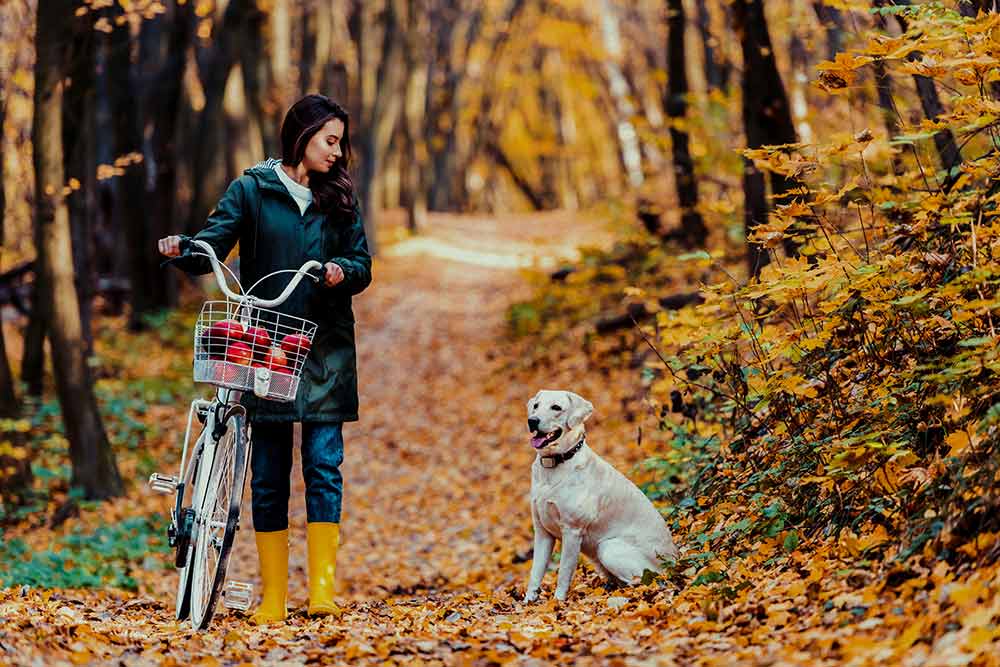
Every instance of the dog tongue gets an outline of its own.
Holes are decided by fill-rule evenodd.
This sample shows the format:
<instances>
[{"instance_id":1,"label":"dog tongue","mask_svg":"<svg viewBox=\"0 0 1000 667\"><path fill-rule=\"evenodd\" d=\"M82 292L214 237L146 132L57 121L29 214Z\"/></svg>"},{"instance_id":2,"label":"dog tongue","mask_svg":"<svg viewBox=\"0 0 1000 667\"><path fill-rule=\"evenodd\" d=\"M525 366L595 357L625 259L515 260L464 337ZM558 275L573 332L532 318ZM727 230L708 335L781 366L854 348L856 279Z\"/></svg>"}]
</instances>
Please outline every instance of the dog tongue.
<instances>
[{"instance_id":1,"label":"dog tongue","mask_svg":"<svg viewBox=\"0 0 1000 667\"><path fill-rule=\"evenodd\" d=\"M537 449L544 445L547 435L541 435L539 436L535 436L531 438L531 443L533 447Z\"/></svg>"}]
</instances>

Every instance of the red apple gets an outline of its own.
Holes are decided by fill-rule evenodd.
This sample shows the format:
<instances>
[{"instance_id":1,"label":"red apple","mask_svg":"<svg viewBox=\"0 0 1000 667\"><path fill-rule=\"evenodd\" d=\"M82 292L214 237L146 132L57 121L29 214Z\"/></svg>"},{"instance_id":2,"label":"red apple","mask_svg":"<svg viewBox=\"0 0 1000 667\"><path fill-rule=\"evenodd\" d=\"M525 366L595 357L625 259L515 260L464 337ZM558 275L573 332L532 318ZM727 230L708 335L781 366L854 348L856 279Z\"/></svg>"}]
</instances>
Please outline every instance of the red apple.
<instances>
[{"instance_id":1,"label":"red apple","mask_svg":"<svg viewBox=\"0 0 1000 667\"><path fill-rule=\"evenodd\" d=\"M281 348L275 347L270 349L265 358L265 362L268 364L268 367L274 370L284 372L288 372L289 361L285 352Z\"/></svg>"},{"instance_id":2,"label":"red apple","mask_svg":"<svg viewBox=\"0 0 1000 667\"><path fill-rule=\"evenodd\" d=\"M235 320L227 320L218 321L212 324L208 329L207 335L212 338L216 338L226 340L240 340L244 339L245 333L243 325L239 322Z\"/></svg>"},{"instance_id":3,"label":"red apple","mask_svg":"<svg viewBox=\"0 0 1000 667\"><path fill-rule=\"evenodd\" d=\"M243 339L252 346L255 357L260 358L264 357L267 353L271 345L271 339L267 331L260 327L249 326L244 333Z\"/></svg>"},{"instance_id":4,"label":"red apple","mask_svg":"<svg viewBox=\"0 0 1000 667\"><path fill-rule=\"evenodd\" d=\"M296 355L295 358L299 358L300 355L304 356L309 352L311 345L309 338L302 334L295 333L284 336L280 344L281 349L290 355Z\"/></svg>"},{"instance_id":5,"label":"red apple","mask_svg":"<svg viewBox=\"0 0 1000 667\"><path fill-rule=\"evenodd\" d=\"M267 368L272 370L286 373L289 372L287 355L280 348L274 347L265 354L261 360L256 360L251 364L255 368Z\"/></svg>"},{"instance_id":6,"label":"red apple","mask_svg":"<svg viewBox=\"0 0 1000 667\"><path fill-rule=\"evenodd\" d=\"M222 320L214 323L203 333L200 343L212 359L221 359L225 357L227 345L231 342L241 340L244 336L244 328L237 320Z\"/></svg>"},{"instance_id":7,"label":"red apple","mask_svg":"<svg viewBox=\"0 0 1000 667\"><path fill-rule=\"evenodd\" d=\"M242 342L231 342L228 347L226 354L226 361L241 365L249 365L253 359L253 354L250 346Z\"/></svg>"}]
</instances>

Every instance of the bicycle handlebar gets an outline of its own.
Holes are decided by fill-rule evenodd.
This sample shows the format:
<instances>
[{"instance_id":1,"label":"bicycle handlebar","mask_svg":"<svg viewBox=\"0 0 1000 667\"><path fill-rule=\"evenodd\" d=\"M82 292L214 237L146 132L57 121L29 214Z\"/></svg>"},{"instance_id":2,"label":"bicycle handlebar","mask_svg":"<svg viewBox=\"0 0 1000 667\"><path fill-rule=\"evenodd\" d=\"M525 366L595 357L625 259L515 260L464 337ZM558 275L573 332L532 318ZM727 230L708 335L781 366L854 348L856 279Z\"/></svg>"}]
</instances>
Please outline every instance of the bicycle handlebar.
<instances>
[{"instance_id":1,"label":"bicycle handlebar","mask_svg":"<svg viewBox=\"0 0 1000 667\"><path fill-rule=\"evenodd\" d=\"M204 241L197 239L184 239L180 245L183 253L193 245L201 249L211 262L213 271L219 286L228 299L241 303L251 300L256 307L271 308L278 306L286 300L306 275L318 282L319 278L309 272L315 269L322 269L323 265L315 260L310 260L304 263L300 269L294 270L296 274L281 293L275 299L265 300L246 295L236 294L230 290L222 269L222 264L218 259L211 245Z\"/></svg>"}]
</instances>

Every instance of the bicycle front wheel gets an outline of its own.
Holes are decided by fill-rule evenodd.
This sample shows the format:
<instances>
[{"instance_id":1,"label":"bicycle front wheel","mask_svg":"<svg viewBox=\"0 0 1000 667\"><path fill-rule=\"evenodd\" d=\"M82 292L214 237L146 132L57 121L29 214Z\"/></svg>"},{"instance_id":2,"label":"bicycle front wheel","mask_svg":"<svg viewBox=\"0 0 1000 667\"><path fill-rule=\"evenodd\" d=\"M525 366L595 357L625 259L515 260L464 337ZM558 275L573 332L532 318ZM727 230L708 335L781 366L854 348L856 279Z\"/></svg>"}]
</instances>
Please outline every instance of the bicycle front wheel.
<instances>
[{"instance_id":1,"label":"bicycle front wheel","mask_svg":"<svg viewBox=\"0 0 1000 667\"><path fill-rule=\"evenodd\" d=\"M248 461L248 441L244 415L237 409L228 415L225 422L226 431L216 446L210 469L210 478L197 516L193 539L193 562L189 563L191 570L191 624L196 629L206 629L212 618L225 580L229 556L238 526Z\"/></svg>"}]
</instances>

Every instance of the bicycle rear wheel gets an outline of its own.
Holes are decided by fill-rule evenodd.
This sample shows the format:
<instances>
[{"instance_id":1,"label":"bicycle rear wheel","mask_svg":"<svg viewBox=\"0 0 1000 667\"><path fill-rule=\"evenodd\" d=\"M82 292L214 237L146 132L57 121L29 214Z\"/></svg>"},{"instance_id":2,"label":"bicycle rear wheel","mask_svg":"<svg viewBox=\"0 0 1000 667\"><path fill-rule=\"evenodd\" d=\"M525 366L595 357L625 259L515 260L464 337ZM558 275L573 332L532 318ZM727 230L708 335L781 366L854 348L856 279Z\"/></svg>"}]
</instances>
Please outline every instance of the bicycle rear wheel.
<instances>
[{"instance_id":1,"label":"bicycle rear wheel","mask_svg":"<svg viewBox=\"0 0 1000 667\"><path fill-rule=\"evenodd\" d=\"M229 413L225 420L226 432L217 444L211 465L208 486L200 507L194 529L192 559L188 566L191 570L191 585L190 608L192 628L205 630L212 619L225 579L229 556L238 526L248 459L248 441L244 416L238 407Z\"/></svg>"}]
</instances>

